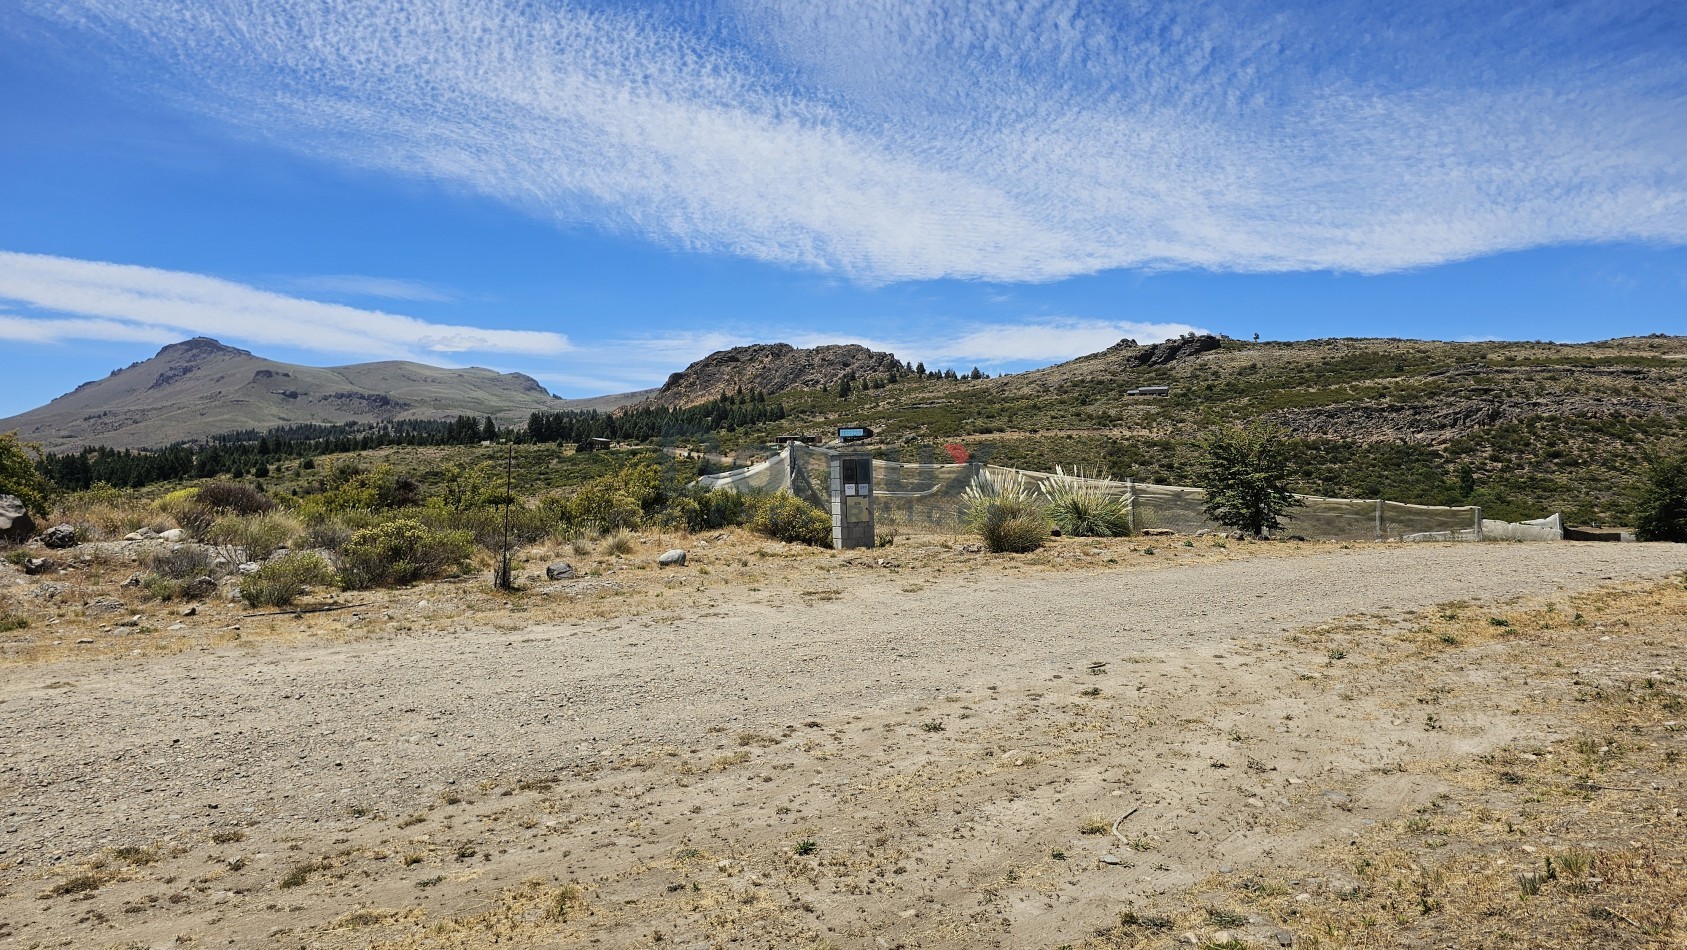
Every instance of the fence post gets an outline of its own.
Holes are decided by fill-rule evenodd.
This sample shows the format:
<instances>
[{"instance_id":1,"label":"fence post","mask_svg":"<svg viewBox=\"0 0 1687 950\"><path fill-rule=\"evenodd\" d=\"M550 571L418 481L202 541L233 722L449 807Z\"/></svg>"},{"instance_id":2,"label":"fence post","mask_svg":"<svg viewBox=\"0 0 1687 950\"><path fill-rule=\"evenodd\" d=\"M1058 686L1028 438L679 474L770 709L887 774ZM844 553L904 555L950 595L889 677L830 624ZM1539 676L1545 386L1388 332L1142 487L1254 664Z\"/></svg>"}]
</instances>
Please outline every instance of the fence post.
<instances>
[{"instance_id":1,"label":"fence post","mask_svg":"<svg viewBox=\"0 0 1687 950\"><path fill-rule=\"evenodd\" d=\"M1474 532L1476 541L1483 541L1484 539L1482 507L1476 506L1474 509Z\"/></svg>"},{"instance_id":2,"label":"fence post","mask_svg":"<svg viewBox=\"0 0 1687 950\"><path fill-rule=\"evenodd\" d=\"M1136 514L1135 510L1136 502L1136 498L1134 490L1134 478L1127 478L1127 502L1128 524L1129 533L1133 535L1136 533Z\"/></svg>"},{"instance_id":3,"label":"fence post","mask_svg":"<svg viewBox=\"0 0 1687 950\"><path fill-rule=\"evenodd\" d=\"M1380 542L1385 539L1385 523L1384 500L1376 499L1375 524L1375 530L1376 540Z\"/></svg>"}]
</instances>

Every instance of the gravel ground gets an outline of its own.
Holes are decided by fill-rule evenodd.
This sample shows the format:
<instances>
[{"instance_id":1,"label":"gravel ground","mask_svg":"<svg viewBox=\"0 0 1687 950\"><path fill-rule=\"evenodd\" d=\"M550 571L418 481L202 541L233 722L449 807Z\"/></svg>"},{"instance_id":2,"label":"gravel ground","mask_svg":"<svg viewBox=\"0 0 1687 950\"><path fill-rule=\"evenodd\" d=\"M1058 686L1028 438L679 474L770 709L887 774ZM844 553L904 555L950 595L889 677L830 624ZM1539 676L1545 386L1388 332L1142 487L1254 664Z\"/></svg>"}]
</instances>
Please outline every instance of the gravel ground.
<instances>
[{"instance_id":1,"label":"gravel ground","mask_svg":"<svg viewBox=\"0 0 1687 950\"><path fill-rule=\"evenodd\" d=\"M1396 614L1454 600L1485 601L1568 592L1687 570L1687 546L1592 544L1383 546L1287 559L1261 558L1146 572L1085 572L1014 579L970 575L919 588L909 571L882 585L872 573L834 588L681 616L659 616L445 633L416 632L355 642L239 644L166 656L8 667L0 695L0 919L0 943L76 939L87 915L71 901L44 906L37 896L55 876L116 846L186 848L218 829L240 825L266 841L327 844L356 824L347 812L400 816L462 789L551 778L572 767L610 768L648 747L697 745L709 732L778 729L807 720L893 714L952 693L994 686L1011 689L1121 655L1194 655L1359 613ZM202 935L222 934L215 915L194 921ZM117 919L100 945L123 936L131 922ZM147 930L137 919L135 933L148 939L187 925Z\"/></svg>"}]
</instances>

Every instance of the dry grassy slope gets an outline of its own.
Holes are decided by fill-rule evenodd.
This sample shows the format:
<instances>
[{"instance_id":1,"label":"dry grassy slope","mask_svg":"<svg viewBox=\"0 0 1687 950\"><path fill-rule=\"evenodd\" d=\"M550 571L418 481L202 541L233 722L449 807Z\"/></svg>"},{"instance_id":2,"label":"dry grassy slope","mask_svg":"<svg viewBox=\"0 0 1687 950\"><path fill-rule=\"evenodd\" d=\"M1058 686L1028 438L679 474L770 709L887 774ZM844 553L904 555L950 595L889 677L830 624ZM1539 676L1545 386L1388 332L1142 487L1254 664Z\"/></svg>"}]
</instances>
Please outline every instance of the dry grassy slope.
<instances>
[{"instance_id":1,"label":"dry grassy slope","mask_svg":"<svg viewBox=\"0 0 1687 950\"><path fill-rule=\"evenodd\" d=\"M1267 418L1305 439L1296 487L1317 493L1447 504L1467 501L1492 506L1504 518L1564 510L1585 521L1621 521L1632 482L1647 456L1687 436L1687 337L1652 336L1574 345L1518 342L1459 343L1381 339L1344 339L1254 343L1226 339L1219 348L1153 366L1140 365L1146 349L1127 344L1052 367L990 380L908 382L862 391L847 401L822 392L782 396L797 424L819 431L840 424L872 425L892 452L956 440L1005 462L1035 469L1083 462L1142 479L1189 484L1193 440L1208 425L1232 420ZM1172 386L1170 399L1129 397L1126 390L1151 383ZM1475 493L1462 493L1457 480L1467 465L1476 481Z\"/></svg>"},{"instance_id":2,"label":"dry grassy slope","mask_svg":"<svg viewBox=\"0 0 1687 950\"><path fill-rule=\"evenodd\" d=\"M335 423L450 418L461 414L490 415L504 423L517 424L533 411L575 408L614 408L602 400L559 400L530 377L478 368L446 369L398 360L333 367L310 367L277 362L202 337L164 347L157 355L84 385L42 407L0 421L0 431L18 430L22 437L53 450L96 444L122 448L157 446L236 431L299 423Z\"/></svg>"}]
</instances>

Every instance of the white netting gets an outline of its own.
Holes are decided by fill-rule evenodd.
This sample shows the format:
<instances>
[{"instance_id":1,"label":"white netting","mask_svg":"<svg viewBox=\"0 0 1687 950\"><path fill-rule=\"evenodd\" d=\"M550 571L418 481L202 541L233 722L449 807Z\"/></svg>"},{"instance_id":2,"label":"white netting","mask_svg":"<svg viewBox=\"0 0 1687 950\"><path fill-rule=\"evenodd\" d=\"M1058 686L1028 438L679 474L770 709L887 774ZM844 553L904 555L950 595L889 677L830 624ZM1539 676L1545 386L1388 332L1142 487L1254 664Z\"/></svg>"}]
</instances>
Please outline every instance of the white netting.
<instances>
[{"instance_id":1,"label":"white netting","mask_svg":"<svg viewBox=\"0 0 1687 950\"><path fill-rule=\"evenodd\" d=\"M1563 538L1557 516L1519 524L1481 519L1479 508L1468 506L1427 506L1375 500L1340 499L1301 495L1302 506L1289 512L1282 535L1324 540L1466 541L1471 540L1557 540ZM993 478L1020 477L1031 487L1042 486L1057 475L979 464L900 463L875 459L872 464L875 520L879 526L915 533L963 533L964 490L981 473L988 472ZM790 491L817 506L827 509L828 461L834 452L798 443L764 461L749 467L699 478L699 486L746 492ZM1134 529L1168 529L1182 534L1223 530L1204 515L1202 489L1104 479L1076 478L1088 488L1129 501Z\"/></svg>"}]
</instances>

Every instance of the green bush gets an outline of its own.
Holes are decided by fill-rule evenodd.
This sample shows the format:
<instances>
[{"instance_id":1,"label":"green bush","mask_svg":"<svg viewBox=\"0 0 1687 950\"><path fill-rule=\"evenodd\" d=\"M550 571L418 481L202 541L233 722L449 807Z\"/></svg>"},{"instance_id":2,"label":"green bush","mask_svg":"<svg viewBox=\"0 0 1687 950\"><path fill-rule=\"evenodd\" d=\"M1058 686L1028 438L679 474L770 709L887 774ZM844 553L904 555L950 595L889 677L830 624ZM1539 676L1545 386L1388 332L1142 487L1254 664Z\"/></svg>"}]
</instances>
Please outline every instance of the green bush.
<instances>
[{"instance_id":1,"label":"green bush","mask_svg":"<svg viewBox=\"0 0 1687 950\"><path fill-rule=\"evenodd\" d=\"M1079 537L1108 537L1125 536L1130 533L1130 508L1126 498L1108 494L1093 485L1081 469L1069 475L1057 467L1056 475L1042 486L1042 494L1047 499L1047 516L1065 535Z\"/></svg>"},{"instance_id":2,"label":"green bush","mask_svg":"<svg viewBox=\"0 0 1687 950\"><path fill-rule=\"evenodd\" d=\"M964 523L979 535L986 548L994 553L1026 553L1040 548L1049 538L1050 528L1046 506L1029 492L1020 476L998 479L984 471L967 487Z\"/></svg>"},{"instance_id":3,"label":"green bush","mask_svg":"<svg viewBox=\"0 0 1687 950\"><path fill-rule=\"evenodd\" d=\"M146 578L142 583L142 587L152 599L159 601L169 601L174 599L182 593L183 581L159 574L155 574Z\"/></svg>"},{"instance_id":4,"label":"green bush","mask_svg":"<svg viewBox=\"0 0 1687 950\"><path fill-rule=\"evenodd\" d=\"M36 464L43 456L40 446L22 441L16 431L0 434L0 494L10 494L18 497L26 509L38 515L46 515L51 504L54 487L38 470Z\"/></svg>"},{"instance_id":5,"label":"green bush","mask_svg":"<svg viewBox=\"0 0 1687 950\"><path fill-rule=\"evenodd\" d=\"M1642 541L1664 541L1687 542L1687 450L1673 458L1660 459L1652 463L1635 509L1636 538Z\"/></svg>"},{"instance_id":6,"label":"green bush","mask_svg":"<svg viewBox=\"0 0 1687 950\"><path fill-rule=\"evenodd\" d=\"M745 496L732 490L717 488L704 492L673 497L655 518L662 527L693 532L718 529L743 524L747 514L747 500Z\"/></svg>"},{"instance_id":7,"label":"green bush","mask_svg":"<svg viewBox=\"0 0 1687 950\"><path fill-rule=\"evenodd\" d=\"M436 577L460 566L474 548L470 532L450 530L432 530L415 520L399 519L356 532L339 551L342 583L349 589L403 585L422 579Z\"/></svg>"},{"instance_id":8,"label":"green bush","mask_svg":"<svg viewBox=\"0 0 1687 950\"><path fill-rule=\"evenodd\" d=\"M246 561L264 561L279 549L291 545L300 533L300 527L294 519L280 512L241 516L225 516L214 521L204 535L207 541L224 549L224 556L231 561L243 556Z\"/></svg>"},{"instance_id":9,"label":"green bush","mask_svg":"<svg viewBox=\"0 0 1687 950\"><path fill-rule=\"evenodd\" d=\"M506 526L506 511L502 505L452 510L434 501L430 504L401 512L403 516L413 518L430 529L467 531L479 547L490 552L502 551ZM561 534L564 528L551 509L527 507L521 504L509 505L507 516L508 539L511 549L518 549Z\"/></svg>"},{"instance_id":10,"label":"green bush","mask_svg":"<svg viewBox=\"0 0 1687 950\"><path fill-rule=\"evenodd\" d=\"M329 585L335 580L335 574L328 562L319 555L311 552L292 553L265 564L255 572L244 577L240 589L241 598L251 607L289 607L306 587Z\"/></svg>"},{"instance_id":11,"label":"green bush","mask_svg":"<svg viewBox=\"0 0 1687 950\"><path fill-rule=\"evenodd\" d=\"M275 509L275 502L265 494L245 485L232 482L213 482L200 487L193 496L193 501L199 505L214 512L241 515L252 515L265 513Z\"/></svg>"},{"instance_id":12,"label":"green bush","mask_svg":"<svg viewBox=\"0 0 1687 950\"><path fill-rule=\"evenodd\" d=\"M787 491L750 499L748 525L752 530L780 541L818 546L829 546L831 542L832 524L830 515Z\"/></svg>"},{"instance_id":13,"label":"green bush","mask_svg":"<svg viewBox=\"0 0 1687 950\"><path fill-rule=\"evenodd\" d=\"M212 574L214 558L208 549L196 545L183 545L172 549L153 551L145 556L144 563L152 572L165 578L176 580L188 580Z\"/></svg>"}]
</instances>

